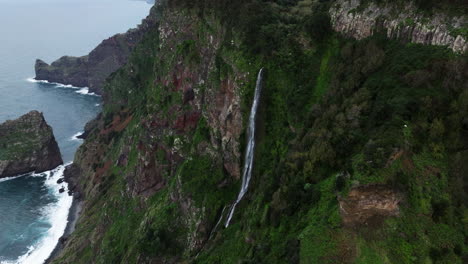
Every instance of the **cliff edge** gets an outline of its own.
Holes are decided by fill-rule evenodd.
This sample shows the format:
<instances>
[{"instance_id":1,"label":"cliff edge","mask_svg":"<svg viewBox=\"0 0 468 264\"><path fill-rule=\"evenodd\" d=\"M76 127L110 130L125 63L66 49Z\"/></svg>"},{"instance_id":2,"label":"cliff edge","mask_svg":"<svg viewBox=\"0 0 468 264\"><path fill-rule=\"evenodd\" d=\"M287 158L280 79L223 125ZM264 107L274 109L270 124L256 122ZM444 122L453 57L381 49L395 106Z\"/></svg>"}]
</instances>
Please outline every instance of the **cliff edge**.
<instances>
[{"instance_id":1,"label":"cliff edge","mask_svg":"<svg viewBox=\"0 0 468 264\"><path fill-rule=\"evenodd\" d=\"M74 163L64 172L71 191L80 194L84 206L74 232L61 242L63 247L50 263L65 264L111 263L171 264L180 263L347 263L465 263L468 258L466 243L467 188L465 182L468 160L468 66L466 55L444 42L420 42L386 33L381 20L360 26L361 18L372 15L361 11L369 7L378 12L405 6L405 1L364 1L353 12L330 13L333 8L348 8L334 1L220 0L213 1L159 0L153 11L155 24L133 51L125 65L106 80L102 113L85 127L85 140L76 153ZM242 201L236 204L241 188L242 154L246 151L247 127L260 69L264 69L262 93L256 119L255 145L251 181ZM405 17L418 33L417 20L426 25L432 20L418 20L417 14L431 16L418 6L425 3L414 1L415 12L390 13L384 22ZM337 19L353 15L358 19L349 32L337 29ZM451 34L464 34L464 26L449 23L455 30ZM450 7L462 0L442 0L441 6ZM451 17L450 13L436 11L432 17ZM353 36L368 29L362 37ZM229 214L234 203L237 211Z\"/></svg>"},{"instance_id":2,"label":"cliff edge","mask_svg":"<svg viewBox=\"0 0 468 264\"><path fill-rule=\"evenodd\" d=\"M103 41L93 50L87 56L78 57L64 56L53 62L50 65L39 59L36 60L35 67L36 80L43 80L81 87L88 87L89 91L101 95L103 90L103 85L107 77L126 63L130 54L135 46L143 39L146 31L154 25L153 19L149 16L135 29L131 29L125 33L121 34L117 34Z\"/></svg>"},{"instance_id":3,"label":"cliff edge","mask_svg":"<svg viewBox=\"0 0 468 264\"><path fill-rule=\"evenodd\" d=\"M63 163L58 145L53 134L52 128L47 124L42 113L36 111L32 111L15 120L9 120L0 125L0 178L12 176L30 172L43 172L54 168Z\"/></svg>"}]
</instances>

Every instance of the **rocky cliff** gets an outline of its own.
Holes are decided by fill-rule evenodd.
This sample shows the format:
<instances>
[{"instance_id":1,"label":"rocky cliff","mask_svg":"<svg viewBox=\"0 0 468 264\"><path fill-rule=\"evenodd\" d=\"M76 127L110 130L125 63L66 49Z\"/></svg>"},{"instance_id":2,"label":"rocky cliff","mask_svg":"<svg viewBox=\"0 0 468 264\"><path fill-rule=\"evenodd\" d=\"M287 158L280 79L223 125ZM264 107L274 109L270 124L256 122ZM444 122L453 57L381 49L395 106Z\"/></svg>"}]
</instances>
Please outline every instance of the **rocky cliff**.
<instances>
[{"instance_id":1,"label":"rocky cliff","mask_svg":"<svg viewBox=\"0 0 468 264\"><path fill-rule=\"evenodd\" d=\"M0 124L0 178L4 177L13 176L34 171L39 172L50 170L63 163L59 149L51 128L46 122L42 114L36 111L32 111L15 120L10 120Z\"/></svg>"},{"instance_id":2,"label":"rocky cliff","mask_svg":"<svg viewBox=\"0 0 468 264\"><path fill-rule=\"evenodd\" d=\"M330 31L330 1L201 1L174 0L158 2L152 13L155 23L133 50L127 62L106 81L102 114L86 126L86 138L67 173L71 188L80 192L84 201L83 211L73 234L63 241L64 247L53 263L412 263L462 263L467 256L464 222L466 196L464 180L468 145L468 64L464 56L442 46L416 44L409 45L377 35L360 40L347 39ZM247 119L254 92L257 72L265 68L261 101L258 111L256 145L251 182L244 199L239 203L228 228L221 224L239 191Z\"/></svg>"},{"instance_id":3,"label":"rocky cliff","mask_svg":"<svg viewBox=\"0 0 468 264\"><path fill-rule=\"evenodd\" d=\"M43 80L81 87L88 87L90 92L98 94L102 94L105 80L114 72L126 63L130 54L133 49L142 39L146 31L154 25L154 21L150 15L149 17L143 20L141 24L136 29L132 29L125 33L115 35L105 40L87 55L80 57L75 57L65 56L53 62L49 65L40 59L36 60L35 66L36 80Z\"/></svg>"},{"instance_id":4,"label":"rocky cliff","mask_svg":"<svg viewBox=\"0 0 468 264\"><path fill-rule=\"evenodd\" d=\"M357 0L340 0L335 2L329 12L334 30L350 37L361 39L368 37L378 32L386 32L387 37L420 44L446 46L455 52L464 53L468 48L466 29L468 26L468 21L466 15L458 16L452 16L442 13L431 14L424 13L417 9L411 1L398 4L386 1L382 2L373 2Z\"/></svg>"}]
</instances>

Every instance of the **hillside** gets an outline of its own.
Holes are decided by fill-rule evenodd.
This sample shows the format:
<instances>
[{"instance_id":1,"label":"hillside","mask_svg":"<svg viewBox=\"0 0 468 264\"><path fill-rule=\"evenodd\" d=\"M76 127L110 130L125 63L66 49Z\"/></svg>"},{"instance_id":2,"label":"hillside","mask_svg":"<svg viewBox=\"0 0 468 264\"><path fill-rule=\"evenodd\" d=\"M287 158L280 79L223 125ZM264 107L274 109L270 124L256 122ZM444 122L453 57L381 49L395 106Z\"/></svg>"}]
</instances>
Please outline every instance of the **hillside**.
<instances>
[{"instance_id":1,"label":"hillside","mask_svg":"<svg viewBox=\"0 0 468 264\"><path fill-rule=\"evenodd\" d=\"M161 1L153 7L149 17L155 21L132 51L127 63L109 77L104 87L104 105L102 114L87 126L87 138L78 151L73 166L74 190L84 197L84 208L74 232L65 242L65 247L53 263L412 263L465 263L468 257L466 245L468 217L466 176L468 160L468 65L466 51L466 35L466 18L460 16L458 25L449 21L437 31L449 30L452 37L444 40L454 42L420 42L399 34L389 34L385 22L354 23L372 31L359 37L354 35L358 30L337 26L351 13L336 15L347 1L241 0ZM251 182L229 225L225 224L232 204L236 199L241 186L249 120L257 78L263 86L256 121L255 152ZM391 22L419 14L410 32L421 32L435 17L454 18L464 7L463 1L448 1L430 6L417 1L407 9L409 14L385 18ZM383 13L399 10L401 1L361 1L350 18L355 21L368 21L366 8ZM459 5L455 12L448 6Z\"/></svg>"}]
</instances>

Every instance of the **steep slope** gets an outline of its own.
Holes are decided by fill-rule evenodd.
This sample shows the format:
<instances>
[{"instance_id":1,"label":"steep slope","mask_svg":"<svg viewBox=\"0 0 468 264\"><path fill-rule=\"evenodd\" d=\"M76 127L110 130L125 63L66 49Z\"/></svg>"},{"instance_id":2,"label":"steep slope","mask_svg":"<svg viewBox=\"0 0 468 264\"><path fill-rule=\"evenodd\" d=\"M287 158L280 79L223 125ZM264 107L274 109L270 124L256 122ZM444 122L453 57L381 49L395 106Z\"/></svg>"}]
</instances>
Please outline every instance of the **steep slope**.
<instances>
[{"instance_id":1,"label":"steep slope","mask_svg":"<svg viewBox=\"0 0 468 264\"><path fill-rule=\"evenodd\" d=\"M105 86L104 111L88 128L87 139L78 151L72 170L75 174L76 188L84 198L84 209L75 231L54 263L462 263L467 256L466 242L466 172L468 141L468 66L465 54L457 54L446 47L417 44L405 44L379 33L362 40L347 39L331 31L329 11L333 3L304 1L180 1L158 1L151 15L156 21L132 52L127 64L111 75ZM225 228L218 224L226 215L239 190L247 120L256 85L257 74L261 67L265 69L262 94L258 113L256 146L252 178L248 191L237 207L229 226Z\"/></svg>"},{"instance_id":2,"label":"steep slope","mask_svg":"<svg viewBox=\"0 0 468 264\"><path fill-rule=\"evenodd\" d=\"M18 175L30 172L41 172L52 169L63 163L58 145L54 137L52 129L46 122L42 113L36 111L32 111L14 120L8 120L0 125L0 178L5 177Z\"/></svg>"}]
</instances>

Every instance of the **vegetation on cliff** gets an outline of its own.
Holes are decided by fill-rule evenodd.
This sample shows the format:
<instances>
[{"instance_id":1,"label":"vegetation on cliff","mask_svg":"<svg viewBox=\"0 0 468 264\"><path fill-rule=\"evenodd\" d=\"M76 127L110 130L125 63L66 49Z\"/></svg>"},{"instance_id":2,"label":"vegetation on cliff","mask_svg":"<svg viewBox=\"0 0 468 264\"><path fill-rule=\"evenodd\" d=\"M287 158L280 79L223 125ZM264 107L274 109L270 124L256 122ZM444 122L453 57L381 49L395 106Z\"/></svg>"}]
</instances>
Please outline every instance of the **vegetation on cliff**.
<instances>
[{"instance_id":1,"label":"vegetation on cliff","mask_svg":"<svg viewBox=\"0 0 468 264\"><path fill-rule=\"evenodd\" d=\"M22 174L30 172L41 172L52 169L63 163L58 145L53 134L52 128L47 124L42 113L36 111L32 111L14 120L8 120L0 125L0 177L16 176Z\"/></svg>"},{"instance_id":2,"label":"vegetation on cliff","mask_svg":"<svg viewBox=\"0 0 468 264\"><path fill-rule=\"evenodd\" d=\"M85 207L76 230L55 263L462 263L466 258L467 216L465 182L468 160L468 68L466 54L455 54L445 47L405 43L378 34L360 41L345 38L331 31L328 13L329 1L179 1L160 1L150 13L158 21L136 47L126 65L112 75L105 87L104 108L77 154L75 164L81 172L79 187L85 198ZM257 145L252 182L245 199L240 202L230 226L224 229L216 223L224 217L239 188L246 124L258 70L263 67L266 71L259 113Z\"/></svg>"}]
</instances>

